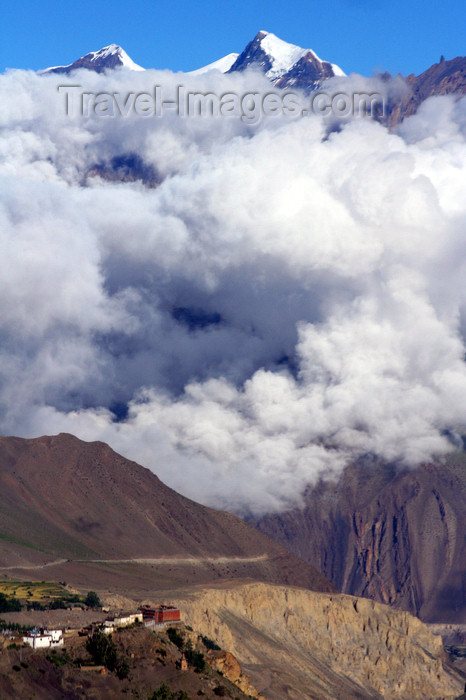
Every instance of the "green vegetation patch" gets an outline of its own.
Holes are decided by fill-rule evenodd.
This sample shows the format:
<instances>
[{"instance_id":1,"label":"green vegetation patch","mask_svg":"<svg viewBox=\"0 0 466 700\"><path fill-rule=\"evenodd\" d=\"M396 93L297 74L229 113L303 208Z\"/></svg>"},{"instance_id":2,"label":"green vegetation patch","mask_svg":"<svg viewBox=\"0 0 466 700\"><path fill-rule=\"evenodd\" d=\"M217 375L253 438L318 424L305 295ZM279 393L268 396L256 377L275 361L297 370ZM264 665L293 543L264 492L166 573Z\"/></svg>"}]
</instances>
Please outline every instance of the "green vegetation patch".
<instances>
[{"instance_id":1,"label":"green vegetation patch","mask_svg":"<svg viewBox=\"0 0 466 700\"><path fill-rule=\"evenodd\" d=\"M11 596L7 596L0 592L0 613L11 612L17 612L21 611L22 607L20 602L18 598Z\"/></svg>"},{"instance_id":2,"label":"green vegetation patch","mask_svg":"<svg viewBox=\"0 0 466 700\"><path fill-rule=\"evenodd\" d=\"M149 700L189 700L189 696L185 691L171 692L170 688L164 683L156 689L150 697Z\"/></svg>"},{"instance_id":3,"label":"green vegetation patch","mask_svg":"<svg viewBox=\"0 0 466 700\"><path fill-rule=\"evenodd\" d=\"M208 637L200 634L200 638L205 647L210 650L220 650L221 648L219 645Z\"/></svg>"},{"instance_id":4,"label":"green vegetation patch","mask_svg":"<svg viewBox=\"0 0 466 700\"><path fill-rule=\"evenodd\" d=\"M114 642L111 635L105 635L99 629L86 641L86 649L91 656L95 665L104 665L110 671L115 672L118 678L122 680L129 676L129 665L126 659L118 651L117 647Z\"/></svg>"},{"instance_id":5,"label":"green vegetation patch","mask_svg":"<svg viewBox=\"0 0 466 700\"><path fill-rule=\"evenodd\" d=\"M98 595L95 591L89 591L86 596L84 600L85 605L94 609L102 607L102 603Z\"/></svg>"},{"instance_id":6,"label":"green vegetation patch","mask_svg":"<svg viewBox=\"0 0 466 700\"><path fill-rule=\"evenodd\" d=\"M52 649L50 653L46 655L47 660L52 663L56 666L59 667L71 664L72 660L67 650L65 649L61 650L61 652L57 651L56 649Z\"/></svg>"},{"instance_id":7,"label":"green vegetation patch","mask_svg":"<svg viewBox=\"0 0 466 700\"><path fill-rule=\"evenodd\" d=\"M167 635L171 642L181 650L183 649L184 645L184 637L180 634L176 628L171 627L167 629Z\"/></svg>"}]
</instances>

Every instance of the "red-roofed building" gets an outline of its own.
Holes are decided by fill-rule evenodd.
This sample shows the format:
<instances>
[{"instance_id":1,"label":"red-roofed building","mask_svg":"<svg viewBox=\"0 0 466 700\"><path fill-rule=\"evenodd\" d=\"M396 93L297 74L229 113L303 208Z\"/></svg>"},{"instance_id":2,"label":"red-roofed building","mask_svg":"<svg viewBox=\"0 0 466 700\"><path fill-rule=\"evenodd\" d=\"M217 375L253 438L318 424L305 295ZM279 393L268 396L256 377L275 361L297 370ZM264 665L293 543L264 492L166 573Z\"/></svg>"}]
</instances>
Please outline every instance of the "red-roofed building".
<instances>
[{"instance_id":1,"label":"red-roofed building","mask_svg":"<svg viewBox=\"0 0 466 700\"><path fill-rule=\"evenodd\" d=\"M180 609L170 605L160 605L156 607L144 606L140 608L143 615L143 620L145 623L149 622L153 622L156 624L160 624L168 622L179 622L181 619Z\"/></svg>"}]
</instances>

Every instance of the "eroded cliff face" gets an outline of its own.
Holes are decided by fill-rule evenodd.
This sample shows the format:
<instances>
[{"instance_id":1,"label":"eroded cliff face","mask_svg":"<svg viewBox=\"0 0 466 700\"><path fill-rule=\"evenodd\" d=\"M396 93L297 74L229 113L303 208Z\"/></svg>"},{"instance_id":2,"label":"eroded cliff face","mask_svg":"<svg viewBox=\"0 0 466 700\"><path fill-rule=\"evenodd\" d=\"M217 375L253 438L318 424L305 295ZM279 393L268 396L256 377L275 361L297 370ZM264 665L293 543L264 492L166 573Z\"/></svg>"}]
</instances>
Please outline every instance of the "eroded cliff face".
<instances>
[{"instance_id":1,"label":"eroded cliff face","mask_svg":"<svg viewBox=\"0 0 466 700\"><path fill-rule=\"evenodd\" d=\"M253 583L227 588L216 588L195 592L177 601L182 607L185 621L198 631L210 637L236 657L256 688L267 698L279 700L292 699L340 700L379 698L398 700L454 699L462 692L464 684L458 675L444 665L445 656L440 638L430 633L426 625L408 613L394 610L373 601L343 595L317 593L302 589Z\"/></svg>"},{"instance_id":2,"label":"eroded cliff face","mask_svg":"<svg viewBox=\"0 0 466 700\"><path fill-rule=\"evenodd\" d=\"M307 490L304 508L262 518L256 525L264 532L288 546L291 550L317 567L343 592L366 597L409 611L429 622L465 622L466 607L464 579L465 544L464 539L465 526L466 460L463 452L449 457L442 463L423 465L414 470L401 470L369 460L348 467L338 483L324 482Z\"/></svg>"}]
</instances>

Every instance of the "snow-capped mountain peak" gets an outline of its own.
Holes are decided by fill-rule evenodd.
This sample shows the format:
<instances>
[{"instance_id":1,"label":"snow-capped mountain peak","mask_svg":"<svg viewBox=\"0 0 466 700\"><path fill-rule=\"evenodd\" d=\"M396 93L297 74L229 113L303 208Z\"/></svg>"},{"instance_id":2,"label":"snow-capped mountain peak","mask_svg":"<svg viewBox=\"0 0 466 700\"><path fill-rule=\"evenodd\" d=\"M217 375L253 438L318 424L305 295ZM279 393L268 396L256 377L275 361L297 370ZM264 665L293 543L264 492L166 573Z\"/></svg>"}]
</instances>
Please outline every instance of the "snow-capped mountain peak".
<instances>
[{"instance_id":1,"label":"snow-capped mountain peak","mask_svg":"<svg viewBox=\"0 0 466 700\"><path fill-rule=\"evenodd\" d=\"M189 72L190 75L199 75L207 73L213 71L218 71L222 73L227 73L240 54L237 53L231 53L219 59L198 69Z\"/></svg>"},{"instance_id":2,"label":"snow-capped mountain peak","mask_svg":"<svg viewBox=\"0 0 466 700\"><path fill-rule=\"evenodd\" d=\"M302 48L284 41L272 33L261 30L238 57L230 69L230 72L243 71L249 68L255 68L260 70L276 85L280 87L294 86L312 89L326 79L336 76L345 76L344 72L336 65L320 59L313 50Z\"/></svg>"},{"instance_id":3,"label":"snow-capped mountain peak","mask_svg":"<svg viewBox=\"0 0 466 700\"><path fill-rule=\"evenodd\" d=\"M270 57L272 65L270 69L266 72L267 77L272 80L281 76L292 68L308 51L300 47L284 41L272 33L261 30L258 35L261 37L259 43L263 51Z\"/></svg>"},{"instance_id":4,"label":"snow-capped mountain peak","mask_svg":"<svg viewBox=\"0 0 466 700\"><path fill-rule=\"evenodd\" d=\"M205 66L190 72L191 75L200 75L215 71L222 73L240 72L250 68L258 69L276 86L280 88L296 87L309 91L316 89L324 80L337 76L344 76L343 71L336 65L320 59L315 52L284 41L272 33L261 30L245 48L241 54L231 53ZM67 74L74 70L83 68L101 73L107 70L124 68L135 71L144 71L142 67L136 64L119 45L113 43L96 51L90 52L69 65L52 67L40 72L44 74L51 73Z\"/></svg>"},{"instance_id":5,"label":"snow-capped mountain peak","mask_svg":"<svg viewBox=\"0 0 466 700\"><path fill-rule=\"evenodd\" d=\"M92 52L88 55L93 55L92 61L97 61L100 59L104 60L113 57L117 57L120 59L122 66L134 70L141 71L145 69L134 62L124 50L123 48L115 44L111 44L103 48L96 52Z\"/></svg>"},{"instance_id":6,"label":"snow-capped mountain peak","mask_svg":"<svg viewBox=\"0 0 466 700\"><path fill-rule=\"evenodd\" d=\"M80 68L84 68L95 71L100 73L107 69L122 68L138 71L143 71L144 69L133 61L124 50L123 48L115 44L110 44L97 51L92 51L70 64L65 66L55 66L41 71L42 74L53 73L69 73L74 70Z\"/></svg>"}]
</instances>

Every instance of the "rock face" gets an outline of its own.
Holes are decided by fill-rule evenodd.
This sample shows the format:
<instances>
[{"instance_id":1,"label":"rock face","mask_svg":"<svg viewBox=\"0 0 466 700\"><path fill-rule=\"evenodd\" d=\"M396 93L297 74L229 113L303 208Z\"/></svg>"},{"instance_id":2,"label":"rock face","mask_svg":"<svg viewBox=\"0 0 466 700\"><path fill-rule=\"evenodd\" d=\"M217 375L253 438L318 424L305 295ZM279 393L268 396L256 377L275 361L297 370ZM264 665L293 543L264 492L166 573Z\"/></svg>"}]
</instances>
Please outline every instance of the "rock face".
<instances>
[{"instance_id":1,"label":"rock face","mask_svg":"<svg viewBox=\"0 0 466 700\"><path fill-rule=\"evenodd\" d=\"M309 489L305 495L305 508L265 517L257 523L259 529L290 547L294 552L321 569L341 591L370 598L411 612L427 622L466 622L464 563L466 559L464 540L465 524L466 458L463 452L450 457L443 463L425 465L413 471L399 471L371 460L348 467L338 483L326 482Z\"/></svg>"},{"instance_id":2,"label":"rock face","mask_svg":"<svg viewBox=\"0 0 466 700\"><path fill-rule=\"evenodd\" d=\"M444 655L441 638L432 635L424 624L407 613L393 610L376 602L337 594L320 594L293 588L260 584L249 584L230 588L217 588L196 592L176 602L181 605L186 622L233 654L250 676L255 687L270 700L284 698L325 700L378 699L421 700L439 698L454 698L462 692L463 682L455 672L444 665Z\"/></svg>"},{"instance_id":3,"label":"rock face","mask_svg":"<svg viewBox=\"0 0 466 700\"><path fill-rule=\"evenodd\" d=\"M180 495L166 486L150 471L120 456L102 442L86 443L66 433L57 436L32 439L0 437L0 567L13 567L43 579L43 565L47 561L47 575L80 586L104 588L123 594L128 590L140 590L145 576L150 576L145 585L153 590L155 579L159 586L214 581L220 578L264 580L334 591L333 585L319 572L274 541L258 532L233 515L204 507Z\"/></svg>"},{"instance_id":4,"label":"rock face","mask_svg":"<svg viewBox=\"0 0 466 700\"><path fill-rule=\"evenodd\" d=\"M442 60L428 69L418 76L411 74L405 80L409 90L406 96L399 101L388 106L388 114L387 121L389 126L394 126L399 123L405 118L415 113L423 101L432 96L455 94L460 96L466 94L466 57L458 57L451 60Z\"/></svg>"}]
</instances>

